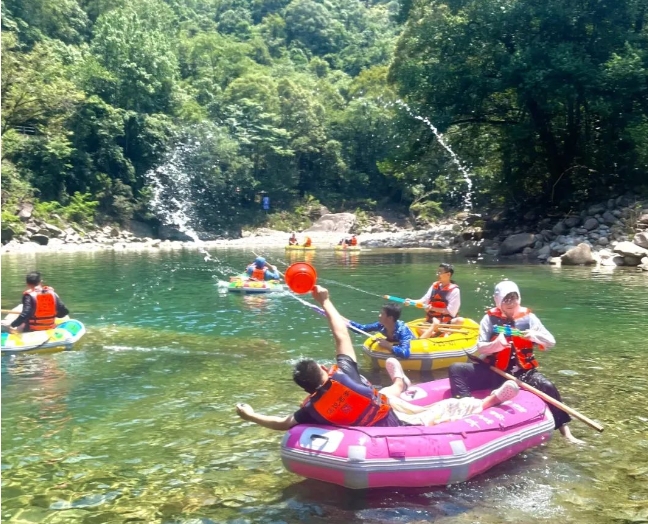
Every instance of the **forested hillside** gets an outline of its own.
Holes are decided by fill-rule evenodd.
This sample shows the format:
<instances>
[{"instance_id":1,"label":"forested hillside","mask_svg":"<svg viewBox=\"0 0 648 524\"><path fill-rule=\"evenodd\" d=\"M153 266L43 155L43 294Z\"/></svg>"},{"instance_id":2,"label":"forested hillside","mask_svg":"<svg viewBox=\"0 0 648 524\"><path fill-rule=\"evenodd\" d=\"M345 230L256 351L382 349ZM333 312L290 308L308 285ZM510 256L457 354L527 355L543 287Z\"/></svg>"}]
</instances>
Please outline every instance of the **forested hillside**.
<instances>
[{"instance_id":1,"label":"forested hillside","mask_svg":"<svg viewBox=\"0 0 648 524\"><path fill-rule=\"evenodd\" d=\"M3 221L11 222L20 202L36 202L36 213L52 214L80 222L150 220L151 177L188 179L181 202L190 201L195 228L212 231L264 219L258 200L262 191L270 197L273 209L291 211L315 199L335 210L373 209L388 206L429 216L462 205L468 182L421 117L429 118L471 173L474 202L479 206L510 204L518 209L561 210L617 192L646 188L648 171L648 10L645 0L546 0L376 1L324 0L2 0L2 187Z\"/></svg>"}]
</instances>

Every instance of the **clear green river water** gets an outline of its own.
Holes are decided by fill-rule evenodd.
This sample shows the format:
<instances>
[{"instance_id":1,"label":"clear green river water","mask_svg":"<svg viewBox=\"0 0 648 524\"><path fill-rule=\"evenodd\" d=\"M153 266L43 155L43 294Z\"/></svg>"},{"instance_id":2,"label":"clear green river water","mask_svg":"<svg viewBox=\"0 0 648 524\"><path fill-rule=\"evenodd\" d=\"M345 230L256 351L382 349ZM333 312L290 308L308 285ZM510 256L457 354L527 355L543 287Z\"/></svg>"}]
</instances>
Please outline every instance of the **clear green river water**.
<instances>
[{"instance_id":1,"label":"clear green river water","mask_svg":"<svg viewBox=\"0 0 648 524\"><path fill-rule=\"evenodd\" d=\"M219 293L218 281L238 272L254 258L250 250L213 250L208 261L197 250L18 255L2 256L2 308L18 304L26 272L38 268L89 332L72 352L2 358L2 521L14 523L162 523L166 524L323 523L633 523L648 521L648 274L620 268L613 271L529 265L474 264L442 253L374 251L343 255L321 250L311 259L342 315L363 322L375 320L384 294L419 298L427 289L440 261L454 261L462 296L462 314L478 321L491 303L494 284L506 276L520 284L523 304L533 309L557 338L557 347L539 356L542 369L559 386L565 403L606 426L602 434L575 420L571 425L574 435L587 441L584 447L569 446L557 433L547 445L527 451L467 483L441 488L354 491L295 476L283 470L279 452L282 434L244 422L235 415L234 405L243 400L262 413L288 414L305 396L291 381L291 365L303 355L331 362L334 349L325 320L287 294L248 296ZM289 261L281 250L266 250L262 253L282 270ZM360 366L373 381L387 385L387 375L373 373L363 355ZM416 318L420 310L404 309L404 320ZM353 335L359 349L363 338Z\"/></svg>"}]
</instances>

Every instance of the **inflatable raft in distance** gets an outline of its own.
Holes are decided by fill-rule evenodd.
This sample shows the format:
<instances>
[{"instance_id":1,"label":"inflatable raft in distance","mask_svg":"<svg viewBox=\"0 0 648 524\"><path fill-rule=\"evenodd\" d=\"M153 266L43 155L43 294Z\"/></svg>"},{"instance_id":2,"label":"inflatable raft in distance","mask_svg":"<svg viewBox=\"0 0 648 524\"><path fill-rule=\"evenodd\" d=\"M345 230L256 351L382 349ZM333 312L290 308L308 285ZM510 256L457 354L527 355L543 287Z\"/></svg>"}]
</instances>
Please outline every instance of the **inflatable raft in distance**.
<instances>
[{"instance_id":1,"label":"inflatable raft in distance","mask_svg":"<svg viewBox=\"0 0 648 524\"><path fill-rule=\"evenodd\" d=\"M362 247L360 246L335 245L334 250L337 252L358 252L362 251Z\"/></svg>"},{"instance_id":2,"label":"inflatable raft in distance","mask_svg":"<svg viewBox=\"0 0 648 524\"><path fill-rule=\"evenodd\" d=\"M286 245L285 248L286 251L313 251L317 248L316 247L312 245L307 247L306 246L298 245Z\"/></svg>"},{"instance_id":3,"label":"inflatable raft in distance","mask_svg":"<svg viewBox=\"0 0 648 524\"><path fill-rule=\"evenodd\" d=\"M246 275L241 275L239 276L231 277L227 288L228 292L251 294L260 294L274 292L283 291L284 287L278 280L262 281L252 280Z\"/></svg>"}]
</instances>

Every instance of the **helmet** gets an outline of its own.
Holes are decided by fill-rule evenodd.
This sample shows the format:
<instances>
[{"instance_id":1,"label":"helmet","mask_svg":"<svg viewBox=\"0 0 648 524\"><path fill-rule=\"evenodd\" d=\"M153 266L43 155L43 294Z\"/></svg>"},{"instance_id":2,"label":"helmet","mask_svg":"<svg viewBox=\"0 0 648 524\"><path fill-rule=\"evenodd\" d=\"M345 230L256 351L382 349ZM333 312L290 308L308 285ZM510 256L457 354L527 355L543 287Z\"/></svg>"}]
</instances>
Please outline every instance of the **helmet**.
<instances>
[{"instance_id":1,"label":"helmet","mask_svg":"<svg viewBox=\"0 0 648 524\"><path fill-rule=\"evenodd\" d=\"M254 262L255 266L260 269L264 268L266 264L266 261L264 257L259 256L259 257L256 258Z\"/></svg>"}]
</instances>

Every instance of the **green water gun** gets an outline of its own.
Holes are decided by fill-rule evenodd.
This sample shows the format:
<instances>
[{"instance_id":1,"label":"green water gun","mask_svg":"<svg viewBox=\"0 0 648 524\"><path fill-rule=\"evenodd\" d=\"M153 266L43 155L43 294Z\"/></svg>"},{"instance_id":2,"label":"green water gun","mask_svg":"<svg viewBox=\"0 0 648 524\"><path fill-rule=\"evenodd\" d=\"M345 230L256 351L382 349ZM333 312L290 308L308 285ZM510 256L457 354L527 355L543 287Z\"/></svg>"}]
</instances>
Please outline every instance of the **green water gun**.
<instances>
[{"instance_id":1,"label":"green water gun","mask_svg":"<svg viewBox=\"0 0 648 524\"><path fill-rule=\"evenodd\" d=\"M523 332L518 329L514 328L510 326L503 326L499 325L494 327L494 329L495 333L499 334L503 334L506 336L523 336Z\"/></svg>"},{"instance_id":2,"label":"green water gun","mask_svg":"<svg viewBox=\"0 0 648 524\"><path fill-rule=\"evenodd\" d=\"M383 295L384 299L404 304L406 306L414 306L420 308L425 308L425 305L421 302L410 299L405 299L393 296L387 295Z\"/></svg>"}]
</instances>

